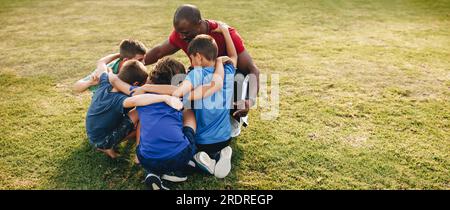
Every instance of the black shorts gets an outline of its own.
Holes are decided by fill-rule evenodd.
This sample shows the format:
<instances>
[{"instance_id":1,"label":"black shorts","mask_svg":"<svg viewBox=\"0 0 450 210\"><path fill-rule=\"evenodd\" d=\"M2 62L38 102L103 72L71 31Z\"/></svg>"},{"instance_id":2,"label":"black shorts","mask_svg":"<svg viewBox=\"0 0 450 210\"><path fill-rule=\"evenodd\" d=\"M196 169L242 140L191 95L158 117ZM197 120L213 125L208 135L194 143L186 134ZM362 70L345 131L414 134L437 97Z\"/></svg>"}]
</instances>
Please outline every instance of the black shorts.
<instances>
[{"instance_id":1,"label":"black shorts","mask_svg":"<svg viewBox=\"0 0 450 210\"><path fill-rule=\"evenodd\" d=\"M231 139L231 138L225 141L212 144L196 144L197 150L206 152L210 157L215 159L215 158L222 149L230 145Z\"/></svg>"},{"instance_id":2,"label":"black shorts","mask_svg":"<svg viewBox=\"0 0 450 210\"><path fill-rule=\"evenodd\" d=\"M185 126L183 128L183 132L187 139L189 140L190 144L180 152L173 157L169 159L155 159L147 158L149 159L144 158L140 152L140 145L137 146L136 151L137 156L141 164L145 170L149 173L153 173L159 175L172 172L179 172L183 175L190 167L187 163L194 158L193 157L196 152L195 143L194 145L195 138L194 140L195 132L191 127Z\"/></svg>"},{"instance_id":3,"label":"black shorts","mask_svg":"<svg viewBox=\"0 0 450 210\"><path fill-rule=\"evenodd\" d=\"M114 148L127 136L134 130L134 125L132 121L129 117L128 115L124 115L122 122L120 123L118 127L111 132L106 135L101 143L98 143L94 145L96 148L101 149L110 149Z\"/></svg>"}]
</instances>

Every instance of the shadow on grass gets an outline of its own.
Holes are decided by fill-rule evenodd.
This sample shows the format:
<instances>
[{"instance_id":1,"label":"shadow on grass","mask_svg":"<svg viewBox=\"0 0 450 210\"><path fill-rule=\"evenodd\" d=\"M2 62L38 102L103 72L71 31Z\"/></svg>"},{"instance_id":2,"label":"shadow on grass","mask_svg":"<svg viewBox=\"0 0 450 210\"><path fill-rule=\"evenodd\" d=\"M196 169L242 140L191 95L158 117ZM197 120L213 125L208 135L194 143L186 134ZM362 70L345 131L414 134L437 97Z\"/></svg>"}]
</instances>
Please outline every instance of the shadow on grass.
<instances>
[{"instance_id":1,"label":"shadow on grass","mask_svg":"<svg viewBox=\"0 0 450 210\"><path fill-rule=\"evenodd\" d=\"M120 145L119 150L121 155L118 159L112 160L102 153L96 151L88 143L86 139L86 142L76 149L65 159L56 163L58 166L58 173L52 176L49 184L50 188L61 189L146 189L143 180L145 176L144 170L139 166L132 163L135 156L135 147L134 142L125 142ZM237 173L243 154L241 149L236 143L236 138L232 140L233 155L232 160L232 169L229 175L223 179L219 179L213 176L202 173L196 173L188 177L188 181L181 183L173 183L169 184L170 189L176 190L179 189L193 190L202 189L237 189L239 186Z\"/></svg>"},{"instance_id":2,"label":"shadow on grass","mask_svg":"<svg viewBox=\"0 0 450 210\"><path fill-rule=\"evenodd\" d=\"M231 161L232 167L230 172L228 176L222 179L217 178L212 175L207 174L202 172L196 173L188 177L188 180L185 182L177 184L171 184L172 189L195 190L202 190L225 189L238 189L239 187L238 176L237 171L239 171L240 165L244 155L242 147L235 143L240 139L238 138L233 138L231 142L231 146L233 150L232 160Z\"/></svg>"},{"instance_id":3,"label":"shadow on grass","mask_svg":"<svg viewBox=\"0 0 450 210\"><path fill-rule=\"evenodd\" d=\"M83 144L72 152L67 158L58 163L58 173L51 177L51 181L50 185L52 188L63 189L143 189L140 182L143 174L139 166L137 166L133 163L132 154L134 150L134 144L130 142L125 142L119 147L120 157L114 160L109 158L101 152L97 152L86 140Z\"/></svg>"}]
</instances>

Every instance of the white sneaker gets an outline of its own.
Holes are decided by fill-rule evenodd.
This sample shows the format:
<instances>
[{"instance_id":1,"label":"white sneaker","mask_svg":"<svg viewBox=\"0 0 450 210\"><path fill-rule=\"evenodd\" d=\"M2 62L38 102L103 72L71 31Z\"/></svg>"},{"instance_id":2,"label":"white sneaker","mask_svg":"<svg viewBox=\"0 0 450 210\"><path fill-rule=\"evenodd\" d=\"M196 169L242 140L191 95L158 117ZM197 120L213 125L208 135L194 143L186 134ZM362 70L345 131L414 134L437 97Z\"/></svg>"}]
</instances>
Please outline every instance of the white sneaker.
<instances>
[{"instance_id":1,"label":"white sneaker","mask_svg":"<svg viewBox=\"0 0 450 210\"><path fill-rule=\"evenodd\" d=\"M236 118L230 116L231 128L231 137L234 137L232 138L239 136L241 131L241 123L235 119Z\"/></svg>"},{"instance_id":2,"label":"white sneaker","mask_svg":"<svg viewBox=\"0 0 450 210\"><path fill-rule=\"evenodd\" d=\"M220 158L215 166L214 173L214 175L218 178L222 178L226 177L229 173L231 169L231 165L232 149L230 146L227 146L220 151Z\"/></svg>"},{"instance_id":3,"label":"white sneaker","mask_svg":"<svg viewBox=\"0 0 450 210\"><path fill-rule=\"evenodd\" d=\"M183 182L187 180L187 176L184 174L182 174L178 172L170 172L172 173L167 173L162 175L161 178L161 179L166 180L172 182Z\"/></svg>"},{"instance_id":4,"label":"white sneaker","mask_svg":"<svg viewBox=\"0 0 450 210\"><path fill-rule=\"evenodd\" d=\"M148 188L154 190L169 190L169 188L165 187L162 182L159 176L155 175L156 174L149 173L146 177L144 181Z\"/></svg>"},{"instance_id":5,"label":"white sneaker","mask_svg":"<svg viewBox=\"0 0 450 210\"><path fill-rule=\"evenodd\" d=\"M194 155L194 159L198 166L202 169L206 171L211 174L214 174L215 166L216 166L216 162L215 160L210 158L208 154L202 151Z\"/></svg>"}]
</instances>

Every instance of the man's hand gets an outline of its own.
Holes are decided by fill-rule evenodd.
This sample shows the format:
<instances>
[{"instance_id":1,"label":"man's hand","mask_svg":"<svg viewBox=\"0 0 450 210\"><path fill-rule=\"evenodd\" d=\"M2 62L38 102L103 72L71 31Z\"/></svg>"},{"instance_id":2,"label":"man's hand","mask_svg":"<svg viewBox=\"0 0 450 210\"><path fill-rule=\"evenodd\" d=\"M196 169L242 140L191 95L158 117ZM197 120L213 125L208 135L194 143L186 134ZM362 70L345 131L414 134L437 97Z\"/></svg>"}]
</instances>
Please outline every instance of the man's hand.
<instances>
[{"instance_id":1,"label":"man's hand","mask_svg":"<svg viewBox=\"0 0 450 210\"><path fill-rule=\"evenodd\" d=\"M233 114L233 117L236 119L247 116L247 115L249 111L251 106L253 106L253 105L252 101L247 99L248 100L240 100L236 102L233 103L236 110Z\"/></svg>"},{"instance_id":2,"label":"man's hand","mask_svg":"<svg viewBox=\"0 0 450 210\"><path fill-rule=\"evenodd\" d=\"M167 96L165 100L165 103L177 110L179 111L183 108L183 104L179 98L171 96Z\"/></svg>"}]
</instances>

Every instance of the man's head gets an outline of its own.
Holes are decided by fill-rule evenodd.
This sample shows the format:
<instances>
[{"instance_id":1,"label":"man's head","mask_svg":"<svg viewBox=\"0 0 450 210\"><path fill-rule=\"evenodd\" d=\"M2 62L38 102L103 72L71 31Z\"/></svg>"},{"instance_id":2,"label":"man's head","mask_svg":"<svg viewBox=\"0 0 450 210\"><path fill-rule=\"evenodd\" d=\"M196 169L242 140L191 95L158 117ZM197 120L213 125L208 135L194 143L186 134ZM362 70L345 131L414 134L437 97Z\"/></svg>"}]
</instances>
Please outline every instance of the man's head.
<instances>
[{"instance_id":1,"label":"man's head","mask_svg":"<svg viewBox=\"0 0 450 210\"><path fill-rule=\"evenodd\" d=\"M140 62L136 60L129 60L125 62L124 63L119 71L118 78L121 80L131 85L135 86L139 86L144 85L148 77L148 75L146 71L146 67Z\"/></svg>"},{"instance_id":2,"label":"man's head","mask_svg":"<svg viewBox=\"0 0 450 210\"><path fill-rule=\"evenodd\" d=\"M174 15L173 22L174 27L176 31L180 34L182 39L188 42L189 42L195 37L199 34L201 23L202 17L201 19L201 14L199 10L196 6L188 4L185 4L179 7L178 7Z\"/></svg>"},{"instance_id":3,"label":"man's head","mask_svg":"<svg viewBox=\"0 0 450 210\"><path fill-rule=\"evenodd\" d=\"M188 48L188 54L191 59L192 63L192 65L197 66L202 66L201 64L206 62L204 61L210 61L208 62L214 61L217 57L218 53L218 49L217 45L215 41L211 36L201 34L203 35L198 35L189 43Z\"/></svg>"},{"instance_id":4,"label":"man's head","mask_svg":"<svg viewBox=\"0 0 450 210\"><path fill-rule=\"evenodd\" d=\"M143 61L145 53L146 53L147 49L143 43L137 40L127 39L123 39L125 40L122 40L119 46L120 46L120 56L124 61L132 59L135 59L141 62Z\"/></svg>"},{"instance_id":5,"label":"man's head","mask_svg":"<svg viewBox=\"0 0 450 210\"><path fill-rule=\"evenodd\" d=\"M166 57L158 61L153 70L150 72L149 77L149 83L156 84L171 84L171 81L174 76L178 74L185 74L185 68L183 64L178 61L174 59L169 57Z\"/></svg>"}]
</instances>

